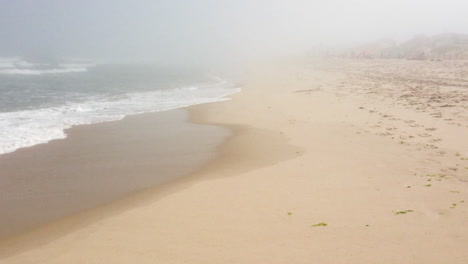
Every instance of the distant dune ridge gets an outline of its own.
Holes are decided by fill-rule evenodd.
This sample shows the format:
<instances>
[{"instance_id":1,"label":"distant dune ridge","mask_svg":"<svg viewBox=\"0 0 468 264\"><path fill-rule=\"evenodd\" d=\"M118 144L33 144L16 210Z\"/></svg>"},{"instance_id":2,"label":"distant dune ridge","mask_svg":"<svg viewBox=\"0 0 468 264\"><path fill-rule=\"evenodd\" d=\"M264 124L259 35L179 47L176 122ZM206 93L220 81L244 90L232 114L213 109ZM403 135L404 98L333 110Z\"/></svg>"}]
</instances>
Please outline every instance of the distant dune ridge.
<instances>
[{"instance_id":1,"label":"distant dune ridge","mask_svg":"<svg viewBox=\"0 0 468 264\"><path fill-rule=\"evenodd\" d=\"M385 39L366 44L335 54L336 55L342 57L360 59L402 59L425 60L464 60L468 59L468 34L440 34L432 36L418 35L409 40L399 44L395 41L390 39Z\"/></svg>"}]
</instances>

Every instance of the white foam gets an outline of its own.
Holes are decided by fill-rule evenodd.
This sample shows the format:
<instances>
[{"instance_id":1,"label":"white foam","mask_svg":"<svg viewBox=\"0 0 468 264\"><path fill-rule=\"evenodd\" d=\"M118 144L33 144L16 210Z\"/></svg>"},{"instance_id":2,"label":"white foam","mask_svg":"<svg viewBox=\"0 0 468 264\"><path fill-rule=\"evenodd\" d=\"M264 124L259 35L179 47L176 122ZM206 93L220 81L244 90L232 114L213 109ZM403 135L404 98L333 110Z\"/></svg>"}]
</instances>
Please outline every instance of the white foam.
<instances>
[{"instance_id":1,"label":"white foam","mask_svg":"<svg viewBox=\"0 0 468 264\"><path fill-rule=\"evenodd\" d=\"M80 68L66 68L48 69L44 70L28 69L20 69L16 68L12 69L4 69L0 70L0 74L19 75L31 75L52 74L70 73L83 72L87 72L87 68L83 67L78 67Z\"/></svg>"},{"instance_id":2,"label":"white foam","mask_svg":"<svg viewBox=\"0 0 468 264\"><path fill-rule=\"evenodd\" d=\"M22 60L19 60L14 62L14 65L18 67L23 68L38 66L38 65Z\"/></svg>"},{"instance_id":3,"label":"white foam","mask_svg":"<svg viewBox=\"0 0 468 264\"><path fill-rule=\"evenodd\" d=\"M84 68L95 67L96 65L97 64L89 63L63 63L59 65L59 67L64 68Z\"/></svg>"},{"instance_id":4,"label":"white foam","mask_svg":"<svg viewBox=\"0 0 468 264\"><path fill-rule=\"evenodd\" d=\"M0 62L0 69L5 68L10 68L14 67L13 64L5 62Z\"/></svg>"},{"instance_id":5,"label":"white foam","mask_svg":"<svg viewBox=\"0 0 468 264\"><path fill-rule=\"evenodd\" d=\"M97 99L81 104L69 104L58 107L12 112L0 113L0 154L12 152L19 148L29 147L56 139L67 138L64 130L75 125L91 124L122 119L124 117L131 114L162 111L198 104L227 100L226 96L240 91L240 88L230 88L225 86L225 81L203 86L181 88L172 90L127 94L116 100L101 99Z\"/></svg>"},{"instance_id":6,"label":"white foam","mask_svg":"<svg viewBox=\"0 0 468 264\"><path fill-rule=\"evenodd\" d=\"M89 61L73 61L65 63L59 64L58 67L53 68L51 64L37 63L32 63L17 57L7 58L0 58L0 74L17 75L30 75L53 74L71 73L82 72L86 72L89 67L94 67L97 65ZM44 67L50 67L45 69Z\"/></svg>"},{"instance_id":7,"label":"white foam","mask_svg":"<svg viewBox=\"0 0 468 264\"><path fill-rule=\"evenodd\" d=\"M15 68L14 62L18 60L20 59L15 57L9 58L0 57L0 68Z\"/></svg>"}]
</instances>

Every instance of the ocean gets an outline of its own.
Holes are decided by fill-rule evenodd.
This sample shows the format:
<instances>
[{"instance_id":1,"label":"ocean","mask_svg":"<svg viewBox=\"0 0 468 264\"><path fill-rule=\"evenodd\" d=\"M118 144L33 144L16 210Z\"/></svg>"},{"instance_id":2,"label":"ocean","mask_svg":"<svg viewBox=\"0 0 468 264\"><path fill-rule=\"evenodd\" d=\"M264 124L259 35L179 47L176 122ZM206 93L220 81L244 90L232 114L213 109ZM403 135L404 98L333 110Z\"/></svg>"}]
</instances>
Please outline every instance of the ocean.
<instances>
[{"instance_id":1,"label":"ocean","mask_svg":"<svg viewBox=\"0 0 468 264\"><path fill-rule=\"evenodd\" d=\"M198 171L206 164L216 158L218 147L232 134L228 128L189 122L189 113L181 108L192 105L227 100L225 96L238 92L239 88L231 81L197 70L165 69L149 65L98 65L87 62L49 65L31 63L20 60L0 62L0 239L27 231L57 219L108 203L134 193Z\"/></svg>"},{"instance_id":2,"label":"ocean","mask_svg":"<svg viewBox=\"0 0 468 264\"><path fill-rule=\"evenodd\" d=\"M50 63L33 63L17 58L0 58L0 154L9 153L21 148L28 147L66 137L65 130L73 126L118 120L133 114L164 111L199 104L227 100L225 96L235 93L240 90L234 83L202 71L174 69L165 69L150 65L126 65L96 64L90 61L79 60Z\"/></svg>"}]
</instances>

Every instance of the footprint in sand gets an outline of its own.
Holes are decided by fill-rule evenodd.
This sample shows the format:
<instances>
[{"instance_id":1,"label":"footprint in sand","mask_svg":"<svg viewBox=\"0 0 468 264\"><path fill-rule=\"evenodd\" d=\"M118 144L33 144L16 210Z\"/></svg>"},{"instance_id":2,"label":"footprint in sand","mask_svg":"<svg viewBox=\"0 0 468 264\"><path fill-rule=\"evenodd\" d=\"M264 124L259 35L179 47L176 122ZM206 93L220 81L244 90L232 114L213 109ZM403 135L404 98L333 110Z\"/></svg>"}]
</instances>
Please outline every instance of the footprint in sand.
<instances>
[{"instance_id":1,"label":"footprint in sand","mask_svg":"<svg viewBox=\"0 0 468 264\"><path fill-rule=\"evenodd\" d=\"M377 135L384 136L391 136L395 134L387 132L385 133L380 133Z\"/></svg>"},{"instance_id":2,"label":"footprint in sand","mask_svg":"<svg viewBox=\"0 0 468 264\"><path fill-rule=\"evenodd\" d=\"M427 144L426 143L425 148L430 149L437 149L439 148L435 145L431 144Z\"/></svg>"},{"instance_id":3,"label":"footprint in sand","mask_svg":"<svg viewBox=\"0 0 468 264\"><path fill-rule=\"evenodd\" d=\"M448 167L440 170L443 170L441 171L448 172L454 172L458 171L458 168L454 167Z\"/></svg>"},{"instance_id":4,"label":"footprint in sand","mask_svg":"<svg viewBox=\"0 0 468 264\"><path fill-rule=\"evenodd\" d=\"M418 136L423 137L431 137L432 135L425 133L421 133L423 134L418 134Z\"/></svg>"}]
</instances>

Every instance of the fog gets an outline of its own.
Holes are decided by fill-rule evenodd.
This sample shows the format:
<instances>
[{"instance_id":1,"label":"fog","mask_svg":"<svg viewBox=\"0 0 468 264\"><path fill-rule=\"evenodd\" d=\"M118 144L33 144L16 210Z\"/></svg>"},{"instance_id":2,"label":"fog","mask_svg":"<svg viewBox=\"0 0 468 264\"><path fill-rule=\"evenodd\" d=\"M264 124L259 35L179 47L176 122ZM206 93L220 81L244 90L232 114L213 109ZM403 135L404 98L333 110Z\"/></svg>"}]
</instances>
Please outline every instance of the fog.
<instances>
[{"instance_id":1,"label":"fog","mask_svg":"<svg viewBox=\"0 0 468 264\"><path fill-rule=\"evenodd\" d=\"M204 64L235 63L273 56L304 52L318 48L345 47L381 38L391 38L399 41L409 38L415 34L468 33L468 1L460 0L435 1L431 0L338 0L316 1L294 0L231 0L81 0L0 0L0 57L19 56L38 58L79 57L88 58L102 62L140 62L172 65L185 64Z\"/></svg>"}]
</instances>

